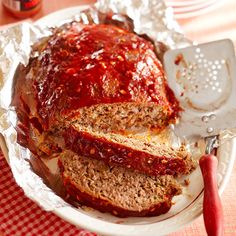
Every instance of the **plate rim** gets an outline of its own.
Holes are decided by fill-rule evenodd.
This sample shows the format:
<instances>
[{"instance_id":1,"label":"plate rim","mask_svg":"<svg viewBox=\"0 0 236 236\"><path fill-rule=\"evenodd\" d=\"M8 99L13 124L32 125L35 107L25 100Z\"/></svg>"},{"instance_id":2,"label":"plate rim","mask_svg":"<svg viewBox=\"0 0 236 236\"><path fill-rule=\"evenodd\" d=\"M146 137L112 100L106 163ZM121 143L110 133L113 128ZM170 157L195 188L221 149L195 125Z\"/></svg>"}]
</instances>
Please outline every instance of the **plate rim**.
<instances>
[{"instance_id":1,"label":"plate rim","mask_svg":"<svg viewBox=\"0 0 236 236\"><path fill-rule=\"evenodd\" d=\"M192 18L205 14L209 12L211 12L223 5L224 1L222 0L218 0L220 1L216 1L215 4L212 4L205 8L196 9L196 10L188 12L176 12L174 8L173 9L175 19L181 19Z\"/></svg>"}]
</instances>

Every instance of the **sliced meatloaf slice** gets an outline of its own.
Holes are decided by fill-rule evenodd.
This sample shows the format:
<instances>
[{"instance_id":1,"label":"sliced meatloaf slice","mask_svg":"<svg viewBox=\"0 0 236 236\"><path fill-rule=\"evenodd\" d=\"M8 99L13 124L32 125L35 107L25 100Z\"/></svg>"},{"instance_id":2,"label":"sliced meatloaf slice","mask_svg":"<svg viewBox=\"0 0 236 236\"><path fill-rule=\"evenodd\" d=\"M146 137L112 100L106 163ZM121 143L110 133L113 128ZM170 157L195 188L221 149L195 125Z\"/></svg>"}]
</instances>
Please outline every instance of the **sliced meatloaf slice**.
<instances>
[{"instance_id":1,"label":"sliced meatloaf slice","mask_svg":"<svg viewBox=\"0 0 236 236\"><path fill-rule=\"evenodd\" d=\"M138 174L130 170L104 163L104 162L78 155L70 151L64 151L60 156L59 161L59 165L62 175L65 187L69 195L83 205L89 206L104 212L109 212L114 215L122 217L135 216L155 216L166 213L170 208L172 204L172 197L181 193L181 187L172 176L150 177L143 174Z\"/></svg>"},{"instance_id":2,"label":"sliced meatloaf slice","mask_svg":"<svg viewBox=\"0 0 236 236\"><path fill-rule=\"evenodd\" d=\"M131 136L126 136L113 133L106 134L99 132L80 130L79 126L74 125L66 129L64 136L65 148L73 151L79 155L90 157L100 160L102 160L107 163L114 163L122 166L131 169L154 176L161 175L181 175L190 173L194 167L194 163L189 154L184 148L174 149L165 144L156 144L135 138Z\"/></svg>"}]
</instances>

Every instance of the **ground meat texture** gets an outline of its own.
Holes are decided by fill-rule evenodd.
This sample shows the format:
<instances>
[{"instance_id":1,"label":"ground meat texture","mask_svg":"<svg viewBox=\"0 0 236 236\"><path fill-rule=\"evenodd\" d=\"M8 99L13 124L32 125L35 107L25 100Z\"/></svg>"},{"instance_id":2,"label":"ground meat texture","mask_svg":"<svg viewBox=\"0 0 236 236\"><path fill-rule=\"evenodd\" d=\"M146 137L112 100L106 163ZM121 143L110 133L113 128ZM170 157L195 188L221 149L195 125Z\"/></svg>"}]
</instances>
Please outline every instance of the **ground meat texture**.
<instances>
[{"instance_id":1,"label":"ground meat texture","mask_svg":"<svg viewBox=\"0 0 236 236\"><path fill-rule=\"evenodd\" d=\"M172 205L171 201L174 196L181 193L181 188L174 178L168 175L160 177L151 177L143 174L139 174L123 168L105 164L101 161L96 160L89 158L85 158L81 156L77 155L70 151L65 151L60 155L59 164L65 187L70 195L78 201L86 205L91 206L104 212L109 212L117 216L125 217L126 216L152 216L166 213Z\"/></svg>"},{"instance_id":2,"label":"ground meat texture","mask_svg":"<svg viewBox=\"0 0 236 236\"><path fill-rule=\"evenodd\" d=\"M170 122L169 111L160 106L155 103L142 103L126 102L128 103L123 103L101 104L83 108L79 109L78 113L71 114L70 119L72 122L85 128L90 128L94 130L106 132L106 133L113 132L139 132L143 130L152 130L155 132L159 132L165 128Z\"/></svg>"}]
</instances>

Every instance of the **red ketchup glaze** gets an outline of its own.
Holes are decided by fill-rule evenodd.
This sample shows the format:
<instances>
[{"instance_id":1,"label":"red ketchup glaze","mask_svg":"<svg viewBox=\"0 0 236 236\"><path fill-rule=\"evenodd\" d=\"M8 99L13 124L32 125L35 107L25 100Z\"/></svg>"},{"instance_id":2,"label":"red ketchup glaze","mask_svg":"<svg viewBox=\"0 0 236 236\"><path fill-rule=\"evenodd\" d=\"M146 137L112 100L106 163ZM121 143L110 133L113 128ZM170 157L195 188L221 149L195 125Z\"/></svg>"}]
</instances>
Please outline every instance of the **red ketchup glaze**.
<instances>
[{"instance_id":1,"label":"red ketchup glaze","mask_svg":"<svg viewBox=\"0 0 236 236\"><path fill-rule=\"evenodd\" d=\"M120 144L112 142L104 138L100 137L96 137L86 132L81 131L79 132L72 127L68 127L64 132L65 147L73 151L78 154L86 157L90 157L98 160L102 160L107 163L114 163L127 168L139 171L139 172L154 176L163 175L173 175L184 174L188 172L188 167L184 159L180 157L174 157L158 156L141 151L133 149L127 146Z\"/></svg>"},{"instance_id":2,"label":"red ketchup glaze","mask_svg":"<svg viewBox=\"0 0 236 236\"><path fill-rule=\"evenodd\" d=\"M141 37L112 25L83 25L74 22L55 33L49 40L47 44L38 57L39 64L40 68L36 75L34 86L37 95L37 106L40 116L47 126L57 113L64 116L81 107L90 106L96 104L105 103L128 102L132 101L139 102L154 102L163 106L172 113L177 113L179 109L178 103L175 98L171 99L174 107L169 103L166 93L167 86L163 69L153 50L153 45Z\"/></svg>"}]
</instances>

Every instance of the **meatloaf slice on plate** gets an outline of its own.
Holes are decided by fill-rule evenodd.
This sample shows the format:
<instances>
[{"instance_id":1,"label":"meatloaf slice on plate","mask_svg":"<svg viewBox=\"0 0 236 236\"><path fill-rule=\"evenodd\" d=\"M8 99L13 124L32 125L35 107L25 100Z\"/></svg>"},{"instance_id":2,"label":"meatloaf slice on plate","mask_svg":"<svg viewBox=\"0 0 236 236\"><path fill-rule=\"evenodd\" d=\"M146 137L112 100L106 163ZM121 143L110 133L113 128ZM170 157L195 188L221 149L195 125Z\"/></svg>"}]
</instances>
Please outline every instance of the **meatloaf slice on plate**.
<instances>
[{"instance_id":1,"label":"meatloaf slice on plate","mask_svg":"<svg viewBox=\"0 0 236 236\"><path fill-rule=\"evenodd\" d=\"M172 197L181 193L181 187L172 176L151 177L144 174L138 174L130 170L125 169L121 167L114 166L110 164L108 165L101 161L77 155L70 151L64 151L59 158L59 165L66 190L70 196L84 205L90 206L103 212L109 212L114 215L122 217L133 216L154 216L166 213L170 208L172 204Z\"/></svg>"},{"instance_id":2,"label":"meatloaf slice on plate","mask_svg":"<svg viewBox=\"0 0 236 236\"><path fill-rule=\"evenodd\" d=\"M190 153L183 148L174 149L166 144L158 144L137 139L131 136L126 136L118 134L112 133L105 134L101 132L96 132L89 130L80 130L79 125L74 125L65 130L64 134L65 148L85 157L91 157L100 160L102 160L107 163L114 163L130 169L136 170L140 172L155 176L160 175L181 175L190 173L194 167L194 163L190 156Z\"/></svg>"}]
</instances>

